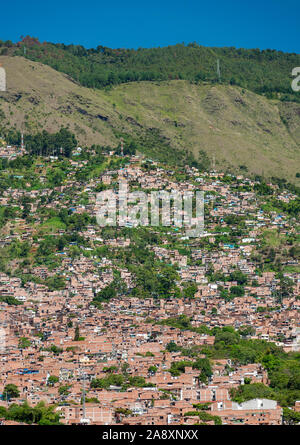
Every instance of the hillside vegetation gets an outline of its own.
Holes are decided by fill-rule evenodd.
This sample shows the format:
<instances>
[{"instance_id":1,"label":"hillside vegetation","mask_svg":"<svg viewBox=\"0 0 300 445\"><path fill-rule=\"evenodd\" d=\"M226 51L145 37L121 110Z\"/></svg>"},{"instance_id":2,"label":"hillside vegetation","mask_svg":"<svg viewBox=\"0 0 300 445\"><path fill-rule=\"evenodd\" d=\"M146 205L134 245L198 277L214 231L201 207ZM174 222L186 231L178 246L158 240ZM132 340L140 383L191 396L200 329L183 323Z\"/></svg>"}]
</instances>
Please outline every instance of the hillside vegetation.
<instances>
[{"instance_id":1,"label":"hillside vegetation","mask_svg":"<svg viewBox=\"0 0 300 445\"><path fill-rule=\"evenodd\" d=\"M299 181L295 176L300 170L300 107L297 103L272 100L237 86L203 82L198 84L183 80L155 81L143 81L120 84L108 89L94 89L83 87L67 75L58 72L46 65L20 57L1 56L0 61L7 71L8 91L0 94L0 123L2 136L10 126L27 134L39 132L44 129L50 132L58 131L63 125L75 134L80 144L84 146L95 144L114 147L118 146L120 137L125 135L125 143L134 140L138 149L149 156L175 162L185 162L191 153L200 160L205 152L211 160L215 156L217 168L224 168L230 171L248 171L259 175L283 177L294 182Z\"/></svg>"},{"instance_id":2,"label":"hillside vegetation","mask_svg":"<svg viewBox=\"0 0 300 445\"><path fill-rule=\"evenodd\" d=\"M100 45L95 48L87 49L80 45L73 45L55 44L47 42L41 43L37 39L27 36L16 44L9 42L0 42L0 51L4 54L26 55L28 59L39 61L71 76L86 87L101 88L126 82L183 79L198 83L204 81L213 82L220 81L226 84L237 85L272 98L300 101L299 96L291 90L291 73L293 68L300 65L300 55L293 53L286 53L270 49L265 50L228 47L220 48L201 46L197 43L179 44L167 47L130 49L113 49ZM220 78L217 72L217 59L220 63Z\"/></svg>"}]
</instances>

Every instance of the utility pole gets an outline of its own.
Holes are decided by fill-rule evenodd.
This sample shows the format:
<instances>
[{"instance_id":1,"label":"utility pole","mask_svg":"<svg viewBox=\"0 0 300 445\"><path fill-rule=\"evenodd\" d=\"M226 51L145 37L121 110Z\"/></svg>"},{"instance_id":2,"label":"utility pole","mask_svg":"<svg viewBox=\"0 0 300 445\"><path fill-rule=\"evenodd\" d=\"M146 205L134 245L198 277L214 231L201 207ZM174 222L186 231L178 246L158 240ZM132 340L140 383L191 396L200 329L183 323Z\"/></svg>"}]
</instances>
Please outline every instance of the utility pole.
<instances>
[{"instance_id":1,"label":"utility pole","mask_svg":"<svg viewBox=\"0 0 300 445\"><path fill-rule=\"evenodd\" d=\"M219 82L221 81L221 77L220 66L220 61L221 60L217 59L217 74Z\"/></svg>"},{"instance_id":2,"label":"utility pole","mask_svg":"<svg viewBox=\"0 0 300 445\"><path fill-rule=\"evenodd\" d=\"M80 420L80 423L83 424L87 425L90 424L90 419L86 418L86 413L85 396L85 374L83 369L83 381L82 396L83 410L83 414Z\"/></svg>"},{"instance_id":3,"label":"utility pole","mask_svg":"<svg viewBox=\"0 0 300 445\"><path fill-rule=\"evenodd\" d=\"M123 158L124 154L124 139L122 138L120 139L121 143L121 155Z\"/></svg>"},{"instance_id":4,"label":"utility pole","mask_svg":"<svg viewBox=\"0 0 300 445\"><path fill-rule=\"evenodd\" d=\"M85 399L85 373L83 373L83 418L86 419L86 414Z\"/></svg>"}]
</instances>

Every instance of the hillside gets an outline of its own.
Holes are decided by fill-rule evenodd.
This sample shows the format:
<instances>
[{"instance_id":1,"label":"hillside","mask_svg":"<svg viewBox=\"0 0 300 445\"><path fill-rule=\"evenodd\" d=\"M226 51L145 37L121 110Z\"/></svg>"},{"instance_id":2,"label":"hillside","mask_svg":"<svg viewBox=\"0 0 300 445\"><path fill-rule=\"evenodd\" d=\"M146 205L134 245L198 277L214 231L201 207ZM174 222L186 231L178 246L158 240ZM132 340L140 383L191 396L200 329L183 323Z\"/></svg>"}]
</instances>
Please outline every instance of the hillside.
<instances>
[{"instance_id":1,"label":"hillside","mask_svg":"<svg viewBox=\"0 0 300 445\"><path fill-rule=\"evenodd\" d=\"M25 36L21 41L16 43L0 41L0 54L25 56L31 60L41 62L69 75L78 81L81 85L100 89L118 84L139 81L149 81L183 79L195 83L200 83L204 81L215 83L220 81L225 84L236 85L250 90L256 93L283 100L300 101L299 95L291 90L291 73L293 68L300 65L300 54L287 53L270 49L263 50L228 47L205 47L194 42L188 44L182 43L165 47L129 49L123 48L112 49L101 45L88 49L80 45L66 45L62 43L39 42L36 38ZM217 60L219 60L220 76L217 71Z\"/></svg>"},{"instance_id":2,"label":"hillside","mask_svg":"<svg viewBox=\"0 0 300 445\"><path fill-rule=\"evenodd\" d=\"M300 171L300 105L296 103L271 100L237 86L207 83L194 84L184 80L130 82L115 86L107 90L91 89L81 86L65 74L60 73L46 65L20 57L1 56L0 61L7 71L8 91L0 94L0 112L2 129L11 125L25 133L36 132L45 129L51 132L58 130L62 125L70 128L83 146L93 144L117 146L120 135L129 134L138 143L139 149L150 156L173 160L184 157L183 153L192 152L197 157L203 149L211 159L215 156L217 167L221 166L233 170L245 165L251 172L262 175L282 177L296 182L295 174Z\"/></svg>"}]
</instances>

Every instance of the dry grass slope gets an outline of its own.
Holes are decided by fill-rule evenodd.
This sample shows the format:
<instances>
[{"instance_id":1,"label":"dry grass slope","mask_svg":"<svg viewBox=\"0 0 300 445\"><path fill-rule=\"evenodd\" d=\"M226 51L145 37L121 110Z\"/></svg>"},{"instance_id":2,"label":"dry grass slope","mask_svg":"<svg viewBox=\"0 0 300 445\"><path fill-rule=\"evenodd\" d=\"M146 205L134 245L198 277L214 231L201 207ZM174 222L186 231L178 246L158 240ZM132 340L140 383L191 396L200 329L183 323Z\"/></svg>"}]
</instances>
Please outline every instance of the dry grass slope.
<instances>
[{"instance_id":1,"label":"dry grass slope","mask_svg":"<svg viewBox=\"0 0 300 445\"><path fill-rule=\"evenodd\" d=\"M283 103L269 100L241 88L222 85L212 85L208 84L194 85L182 80L163 82L142 82L123 84L108 91L88 89L77 84L71 79L47 66L18 57L1 56L0 61L7 71L7 92L0 94L0 108L5 113L7 125L11 125L26 132L42 130L55 131L63 125L74 131L82 145L89 145L93 143L115 146L118 142L114 131L126 132L139 137L154 129L165 141L169 150L174 147L192 151L197 157L199 150L205 150L211 158L214 154L218 166L235 170L244 164L253 173L282 177L296 182L295 174L300 171L300 105L295 103Z\"/></svg>"}]
</instances>

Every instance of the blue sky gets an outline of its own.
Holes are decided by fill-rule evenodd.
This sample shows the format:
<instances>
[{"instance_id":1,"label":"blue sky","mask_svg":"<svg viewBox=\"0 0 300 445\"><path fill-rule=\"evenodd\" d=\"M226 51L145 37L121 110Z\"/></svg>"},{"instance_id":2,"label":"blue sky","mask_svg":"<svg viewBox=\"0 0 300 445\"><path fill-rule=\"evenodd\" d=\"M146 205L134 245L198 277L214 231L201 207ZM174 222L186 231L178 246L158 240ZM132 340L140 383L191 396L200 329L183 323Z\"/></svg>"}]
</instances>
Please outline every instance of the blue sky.
<instances>
[{"instance_id":1,"label":"blue sky","mask_svg":"<svg viewBox=\"0 0 300 445\"><path fill-rule=\"evenodd\" d=\"M139 1L129 0L123 1L79 0L25 1L16 0L11 2L1 2L1 16L0 39L18 41L20 36L29 34L43 41L47 41L79 44L89 47L102 45L114 48L121 47L131 48L161 46L165 46L183 42L187 43L195 41L204 46L231 46L263 49L268 48L300 53L300 0L230 0L226 1L216 0L165 0Z\"/></svg>"}]
</instances>

